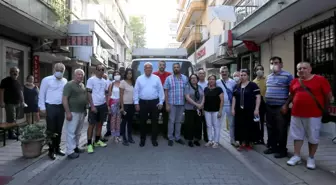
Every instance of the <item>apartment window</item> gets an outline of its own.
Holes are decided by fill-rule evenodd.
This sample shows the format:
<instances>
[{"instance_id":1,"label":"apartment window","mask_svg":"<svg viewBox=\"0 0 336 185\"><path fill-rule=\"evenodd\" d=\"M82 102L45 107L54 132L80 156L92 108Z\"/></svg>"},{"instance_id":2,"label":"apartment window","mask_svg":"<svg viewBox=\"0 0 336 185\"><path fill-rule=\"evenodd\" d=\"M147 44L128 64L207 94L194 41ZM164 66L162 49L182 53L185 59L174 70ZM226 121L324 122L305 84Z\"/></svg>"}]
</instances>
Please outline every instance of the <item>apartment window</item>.
<instances>
[{"instance_id":1,"label":"apartment window","mask_svg":"<svg viewBox=\"0 0 336 185\"><path fill-rule=\"evenodd\" d=\"M294 35L295 55L295 67L298 62L303 61L307 61L311 63L312 69L314 74L318 74L323 76L328 79L329 82L333 89L334 96L336 92L335 80L336 60L336 47L335 43L336 29L335 31L336 26L335 22L336 20L336 16L297 31Z\"/></svg>"}]
</instances>

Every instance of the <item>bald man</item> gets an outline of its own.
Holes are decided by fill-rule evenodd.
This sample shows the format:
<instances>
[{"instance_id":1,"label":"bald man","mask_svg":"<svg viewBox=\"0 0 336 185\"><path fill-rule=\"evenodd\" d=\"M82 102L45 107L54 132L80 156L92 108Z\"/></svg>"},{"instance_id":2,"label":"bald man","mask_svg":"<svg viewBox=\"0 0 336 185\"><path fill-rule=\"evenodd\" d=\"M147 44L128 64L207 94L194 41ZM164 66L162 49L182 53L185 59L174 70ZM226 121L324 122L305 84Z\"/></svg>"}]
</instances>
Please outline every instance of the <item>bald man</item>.
<instances>
[{"instance_id":1,"label":"bald man","mask_svg":"<svg viewBox=\"0 0 336 185\"><path fill-rule=\"evenodd\" d=\"M19 114L19 109L23 103L24 102L22 90L21 86L18 80L18 78L20 70L16 67L12 67L11 69L10 67L10 76L7 77L2 80L0 86L0 104L1 108L5 108L6 114L6 122L8 123L12 123L16 122L18 114ZM13 130L9 130L8 138L11 139L15 139L18 137L11 131Z\"/></svg>"},{"instance_id":2,"label":"bald man","mask_svg":"<svg viewBox=\"0 0 336 185\"><path fill-rule=\"evenodd\" d=\"M292 101L293 103L291 114L290 131L289 133L294 140L294 156L290 158L287 162L288 165L293 166L301 162L300 152L305 136L308 140L309 156L308 155L306 167L309 169L315 169L316 167L314 157L318 147L320 130L322 125L322 117L324 109L327 108L329 103L332 98L332 93L330 85L327 79L322 76L311 74L312 68L308 62L300 62L297 66L297 74L299 78L294 79L290 85L290 100L286 102L282 109L283 112L287 112L289 102Z\"/></svg>"},{"instance_id":3,"label":"bald man","mask_svg":"<svg viewBox=\"0 0 336 185\"><path fill-rule=\"evenodd\" d=\"M47 131L47 135L50 140L48 144L49 146L49 151L48 155L50 159L55 160L57 155L64 156L65 154L60 148L61 137L63 125L65 117L65 112L63 107L62 102L63 89L68 80L63 77L65 69L64 64L60 63L56 63L53 70L54 74L46 77L42 80L40 88L39 99L38 104L41 114L46 115Z\"/></svg>"}]
</instances>

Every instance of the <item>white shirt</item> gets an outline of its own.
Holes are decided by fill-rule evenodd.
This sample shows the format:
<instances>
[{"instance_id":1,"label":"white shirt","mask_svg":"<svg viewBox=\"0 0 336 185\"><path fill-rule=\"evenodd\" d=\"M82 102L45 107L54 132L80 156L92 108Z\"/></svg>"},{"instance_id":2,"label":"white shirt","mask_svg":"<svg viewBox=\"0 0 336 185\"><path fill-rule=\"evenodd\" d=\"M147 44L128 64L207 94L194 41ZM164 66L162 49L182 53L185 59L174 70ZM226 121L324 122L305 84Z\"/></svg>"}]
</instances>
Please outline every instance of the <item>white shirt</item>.
<instances>
[{"instance_id":1,"label":"white shirt","mask_svg":"<svg viewBox=\"0 0 336 185\"><path fill-rule=\"evenodd\" d=\"M88 79L86 88L91 89L92 91L91 96L92 94L92 99L94 106L98 106L106 103L106 98L105 93L108 89L108 87L106 82L107 81L102 78L100 79L95 76L92 77Z\"/></svg>"},{"instance_id":2,"label":"white shirt","mask_svg":"<svg viewBox=\"0 0 336 185\"><path fill-rule=\"evenodd\" d=\"M216 82L216 86L221 87L223 91L224 95L224 106L227 106L232 104L230 103L226 89L224 86L222 82L222 79L218 79ZM227 88L231 90L233 92L235 85L236 87L236 83L233 79L229 78L229 79L225 81L223 80Z\"/></svg>"},{"instance_id":3,"label":"white shirt","mask_svg":"<svg viewBox=\"0 0 336 185\"><path fill-rule=\"evenodd\" d=\"M208 82L206 79L204 82L200 82L199 80L198 85L200 85L204 91L205 87L207 87L208 83Z\"/></svg>"},{"instance_id":4,"label":"white shirt","mask_svg":"<svg viewBox=\"0 0 336 185\"><path fill-rule=\"evenodd\" d=\"M120 91L119 87L113 87L111 95L111 99L120 99Z\"/></svg>"},{"instance_id":5,"label":"white shirt","mask_svg":"<svg viewBox=\"0 0 336 185\"><path fill-rule=\"evenodd\" d=\"M52 75L44 78L43 79L41 82L39 94L39 98L38 105L41 111L42 110L46 110L46 106L45 105L46 103L55 105L59 105L62 104L63 89L66 83L67 83L67 79L63 78L62 79L58 79L53 75Z\"/></svg>"},{"instance_id":6,"label":"white shirt","mask_svg":"<svg viewBox=\"0 0 336 185\"><path fill-rule=\"evenodd\" d=\"M135 104L139 104L139 99L146 100L153 100L159 98L159 104L161 104L162 106L164 99L164 92L163 87L161 83L160 78L156 75L152 74L148 77L144 74L138 77L135 84L133 97L134 103Z\"/></svg>"}]
</instances>

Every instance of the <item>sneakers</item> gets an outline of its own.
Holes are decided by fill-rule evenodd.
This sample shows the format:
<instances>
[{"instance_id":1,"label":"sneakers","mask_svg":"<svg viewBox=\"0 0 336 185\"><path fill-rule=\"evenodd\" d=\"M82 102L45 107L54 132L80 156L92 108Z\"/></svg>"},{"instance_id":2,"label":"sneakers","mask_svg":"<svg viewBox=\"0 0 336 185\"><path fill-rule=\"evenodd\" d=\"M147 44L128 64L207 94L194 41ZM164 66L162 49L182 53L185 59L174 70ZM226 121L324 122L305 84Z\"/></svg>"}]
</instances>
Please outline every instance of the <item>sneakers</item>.
<instances>
[{"instance_id":1,"label":"sneakers","mask_svg":"<svg viewBox=\"0 0 336 185\"><path fill-rule=\"evenodd\" d=\"M209 147L213 145L213 142L212 141L208 141L205 145L207 147Z\"/></svg>"},{"instance_id":2,"label":"sneakers","mask_svg":"<svg viewBox=\"0 0 336 185\"><path fill-rule=\"evenodd\" d=\"M290 158L291 159L287 161L287 165L292 166L294 166L302 163L301 159L302 158L298 156L294 156ZM311 170L317 169L316 168L315 159L310 157L309 158L308 156L307 161L306 167Z\"/></svg>"},{"instance_id":3,"label":"sneakers","mask_svg":"<svg viewBox=\"0 0 336 185\"><path fill-rule=\"evenodd\" d=\"M219 146L219 145L216 141L214 144L213 142L212 148L218 148Z\"/></svg>"},{"instance_id":4,"label":"sneakers","mask_svg":"<svg viewBox=\"0 0 336 185\"><path fill-rule=\"evenodd\" d=\"M87 146L87 151L89 154L94 153L93 146L94 145L90 144Z\"/></svg>"},{"instance_id":5,"label":"sneakers","mask_svg":"<svg viewBox=\"0 0 336 185\"><path fill-rule=\"evenodd\" d=\"M307 161L306 167L311 170L314 170L316 167L315 163L315 159L310 157L309 158L308 156Z\"/></svg>"},{"instance_id":6,"label":"sneakers","mask_svg":"<svg viewBox=\"0 0 336 185\"><path fill-rule=\"evenodd\" d=\"M108 145L100 140L99 140L93 144L95 145L93 146L98 147L105 147Z\"/></svg>"},{"instance_id":7,"label":"sneakers","mask_svg":"<svg viewBox=\"0 0 336 185\"><path fill-rule=\"evenodd\" d=\"M287 165L292 166L294 166L301 163L302 161L301 162L301 157L297 156L294 155L294 156L290 158L287 162Z\"/></svg>"}]
</instances>

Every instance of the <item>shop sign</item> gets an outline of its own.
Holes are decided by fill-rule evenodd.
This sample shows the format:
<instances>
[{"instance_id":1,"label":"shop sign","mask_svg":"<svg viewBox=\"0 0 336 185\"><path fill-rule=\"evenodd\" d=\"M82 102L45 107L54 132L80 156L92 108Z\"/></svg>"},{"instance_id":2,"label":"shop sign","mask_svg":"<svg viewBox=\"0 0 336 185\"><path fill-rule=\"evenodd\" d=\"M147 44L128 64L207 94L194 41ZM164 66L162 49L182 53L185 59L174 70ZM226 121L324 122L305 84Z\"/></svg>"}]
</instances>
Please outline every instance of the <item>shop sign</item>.
<instances>
[{"instance_id":1,"label":"shop sign","mask_svg":"<svg viewBox=\"0 0 336 185\"><path fill-rule=\"evenodd\" d=\"M57 45L60 46L76 47L81 46L93 46L93 37L91 36L69 36L66 38L62 39L58 39L57 41Z\"/></svg>"},{"instance_id":2,"label":"shop sign","mask_svg":"<svg viewBox=\"0 0 336 185\"><path fill-rule=\"evenodd\" d=\"M40 61L39 56L35 55L33 58L33 71L34 83L38 86L40 82Z\"/></svg>"},{"instance_id":3,"label":"shop sign","mask_svg":"<svg viewBox=\"0 0 336 185\"><path fill-rule=\"evenodd\" d=\"M203 57L205 54L206 56L206 47L204 47L196 53L197 60L198 59L199 59Z\"/></svg>"}]
</instances>

